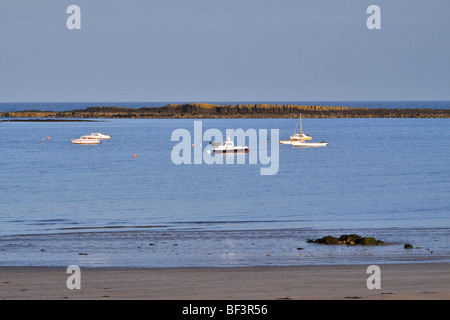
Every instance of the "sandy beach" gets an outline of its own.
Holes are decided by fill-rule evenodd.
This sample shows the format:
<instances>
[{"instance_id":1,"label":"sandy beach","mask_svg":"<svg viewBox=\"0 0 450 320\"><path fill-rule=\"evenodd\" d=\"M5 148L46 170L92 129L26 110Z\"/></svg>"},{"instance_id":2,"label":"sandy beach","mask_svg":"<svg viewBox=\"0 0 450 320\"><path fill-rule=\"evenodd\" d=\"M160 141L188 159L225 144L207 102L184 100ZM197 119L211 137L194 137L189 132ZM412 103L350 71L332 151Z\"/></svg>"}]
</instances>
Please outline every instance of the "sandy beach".
<instances>
[{"instance_id":1,"label":"sandy beach","mask_svg":"<svg viewBox=\"0 0 450 320\"><path fill-rule=\"evenodd\" d=\"M75 299L89 300L97 299L201 300L267 300L290 299L296 300L315 299L350 300L354 299L371 300L421 299L445 300L450 299L450 263L414 263L412 264L399 264L379 265L380 271L381 289L368 289L367 280L370 276L365 265L269 267L213 268L81 268L81 289L68 289L66 283L69 276L65 267L0 267L0 299L14 300L19 299L42 299L46 300Z\"/></svg>"}]
</instances>

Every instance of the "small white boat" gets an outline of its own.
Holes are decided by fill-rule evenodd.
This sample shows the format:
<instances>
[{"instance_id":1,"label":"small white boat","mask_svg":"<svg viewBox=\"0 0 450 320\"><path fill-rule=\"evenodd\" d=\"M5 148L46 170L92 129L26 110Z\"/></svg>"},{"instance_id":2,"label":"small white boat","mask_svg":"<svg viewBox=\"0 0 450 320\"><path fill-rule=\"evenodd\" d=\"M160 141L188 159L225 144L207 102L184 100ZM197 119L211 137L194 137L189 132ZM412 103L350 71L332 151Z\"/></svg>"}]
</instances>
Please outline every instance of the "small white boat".
<instances>
[{"instance_id":1,"label":"small white boat","mask_svg":"<svg viewBox=\"0 0 450 320\"><path fill-rule=\"evenodd\" d=\"M301 141L294 141L290 144L295 147L325 147L327 144L328 143L324 141L318 142L307 142L303 141L299 140Z\"/></svg>"},{"instance_id":2,"label":"small white boat","mask_svg":"<svg viewBox=\"0 0 450 320\"><path fill-rule=\"evenodd\" d=\"M311 140L312 138L312 137L303 133L302 128L302 119L300 114L299 119L299 121L298 121L296 126L294 130L294 134L290 136L290 138L292 141L305 140ZM299 123L300 125L300 132L298 133L296 133L297 127Z\"/></svg>"},{"instance_id":3,"label":"small white boat","mask_svg":"<svg viewBox=\"0 0 450 320\"><path fill-rule=\"evenodd\" d=\"M296 127L295 127L293 135L290 136L290 140L279 140L279 143L282 144L292 144L292 142L297 141L311 140L312 138L311 136L303 133L302 128L302 123L301 114L297 123ZM300 122L300 132L298 133L296 133L297 127Z\"/></svg>"},{"instance_id":4,"label":"small white boat","mask_svg":"<svg viewBox=\"0 0 450 320\"><path fill-rule=\"evenodd\" d=\"M292 140L279 140L280 145L281 144L290 144L294 147L323 147L327 145L327 142L323 141L319 142L307 142L304 140L311 140L311 138L309 135L305 135L302 130L302 123L301 114L299 119L300 127L300 131L299 133L295 133L296 128L295 127L294 134L289 138Z\"/></svg>"},{"instance_id":5,"label":"small white boat","mask_svg":"<svg viewBox=\"0 0 450 320\"><path fill-rule=\"evenodd\" d=\"M106 139L110 139L111 137L110 135L106 135L99 133L92 133L89 135L85 135L90 139L99 139L103 140Z\"/></svg>"},{"instance_id":6,"label":"small white boat","mask_svg":"<svg viewBox=\"0 0 450 320\"><path fill-rule=\"evenodd\" d=\"M88 145L98 144L101 142L100 139L90 138L87 136L81 136L80 138L76 139L71 139L72 143L75 144L90 144Z\"/></svg>"},{"instance_id":7,"label":"small white boat","mask_svg":"<svg viewBox=\"0 0 450 320\"><path fill-rule=\"evenodd\" d=\"M216 148L215 148L212 150L216 153L248 153L249 149L247 146L234 146L234 142L229 139L231 138L227 137L227 140L221 145Z\"/></svg>"}]
</instances>

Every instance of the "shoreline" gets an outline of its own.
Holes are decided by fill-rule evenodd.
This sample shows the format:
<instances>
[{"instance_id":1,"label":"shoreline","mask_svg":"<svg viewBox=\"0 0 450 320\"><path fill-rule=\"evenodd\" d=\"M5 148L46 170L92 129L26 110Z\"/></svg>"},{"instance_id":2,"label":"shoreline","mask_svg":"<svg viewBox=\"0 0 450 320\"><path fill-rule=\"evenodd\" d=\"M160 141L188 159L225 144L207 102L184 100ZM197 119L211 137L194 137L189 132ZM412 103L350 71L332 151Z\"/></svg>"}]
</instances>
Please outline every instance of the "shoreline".
<instances>
[{"instance_id":1,"label":"shoreline","mask_svg":"<svg viewBox=\"0 0 450 320\"><path fill-rule=\"evenodd\" d=\"M110 267L94 268L85 268L81 266L81 289L69 290L65 284L69 275L64 267L0 267L0 299L14 300L19 299L37 299L48 300L71 299L93 300L102 299L111 300L129 299L138 300L142 299L157 300L310 300L322 299L341 300L384 300L419 299L446 300L450 299L450 263L401 263L397 264L379 264L381 289L367 289L367 281L371 274L367 272L368 265L298 266L231 267L147 268Z\"/></svg>"},{"instance_id":2,"label":"shoreline","mask_svg":"<svg viewBox=\"0 0 450 320\"><path fill-rule=\"evenodd\" d=\"M187 104L171 104L160 107L143 107L138 109L122 107L88 107L84 109L63 111L46 111L30 110L0 113L0 118L16 118L67 119L74 118L87 119L91 118L102 119L217 119L224 118L228 119L269 118L298 118L300 114L305 118L450 118L450 109L412 108L404 109L371 108L336 106L298 105L246 104L232 105L219 105L203 103L189 103Z\"/></svg>"},{"instance_id":3,"label":"shoreline","mask_svg":"<svg viewBox=\"0 0 450 320\"><path fill-rule=\"evenodd\" d=\"M197 267L214 268L273 266L355 265L406 263L450 263L450 253L446 245L448 237L448 228L438 229L388 229L366 230L344 229L300 229L214 230L207 231L193 230L186 231L143 229L136 230L85 232L54 233L46 235L3 236L0 248L0 265L9 266L66 266L74 264L86 267L99 268L107 267L158 268ZM381 239L384 243L380 245L360 245L311 243L307 239L316 239L328 235L336 236L354 234ZM405 249L404 244L412 244L413 249ZM430 242L431 237L436 241Z\"/></svg>"}]
</instances>

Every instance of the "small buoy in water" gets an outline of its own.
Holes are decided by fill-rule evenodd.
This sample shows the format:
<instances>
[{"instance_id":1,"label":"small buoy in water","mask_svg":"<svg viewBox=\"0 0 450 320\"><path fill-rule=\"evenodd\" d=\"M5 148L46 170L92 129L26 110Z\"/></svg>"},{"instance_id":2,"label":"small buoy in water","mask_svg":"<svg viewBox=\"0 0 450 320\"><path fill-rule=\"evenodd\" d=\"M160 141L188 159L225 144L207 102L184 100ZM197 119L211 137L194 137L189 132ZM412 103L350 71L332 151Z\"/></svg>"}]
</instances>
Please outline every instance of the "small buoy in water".
<instances>
[{"instance_id":1,"label":"small buoy in water","mask_svg":"<svg viewBox=\"0 0 450 320\"><path fill-rule=\"evenodd\" d=\"M42 141L41 145L45 144L43 143Z\"/></svg>"},{"instance_id":2,"label":"small buoy in water","mask_svg":"<svg viewBox=\"0 0 450 320\"><path fill-rule=\"evenodd\" d=\"M191 144L192 147L194 147L194 144Z\"/></svg>"},{"instance_id":3,"label":"small buoy in water","mask_svg":"<svg viewBox=\"0 0 450 320\"><path fill-rule=\"evenodd\" d=\"M137 157L136 153L133 157L133 158L137 158Z\"/></svg>"},{"instance_id":4,"label":"small buoy in water","mask_svg":"<svg viewBox=\"0 0 450 320\"><path fill-rule=\"evenodd\" d=\"M50 137L47 137L47 140L50 140Z\"/></svg>"}]
</instances>

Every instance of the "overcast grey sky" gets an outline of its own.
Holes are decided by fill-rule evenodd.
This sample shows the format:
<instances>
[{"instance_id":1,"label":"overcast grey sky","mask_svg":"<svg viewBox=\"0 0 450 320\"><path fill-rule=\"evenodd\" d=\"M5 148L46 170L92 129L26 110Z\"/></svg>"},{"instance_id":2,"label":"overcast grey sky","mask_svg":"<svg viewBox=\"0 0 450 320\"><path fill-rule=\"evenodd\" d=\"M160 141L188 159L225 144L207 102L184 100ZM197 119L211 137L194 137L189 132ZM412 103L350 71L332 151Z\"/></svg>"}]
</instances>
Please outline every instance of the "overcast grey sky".
<instances>
[{"instance_id":1,"label":"overcast grey sky","mask_svg":"<svg viewBox=\"0 0 450 320\"><path fill-rule=\"evenodd\" d=\"M0 0L0 102L195 101L366 100L450 100L450 0L444 0L235 0ZM381 7L381 30L369 30L366 25L367 7L373 4ZM68 30L66 8L73 3L81 8L81 30Z\"/></svg>"}]
</instances>

